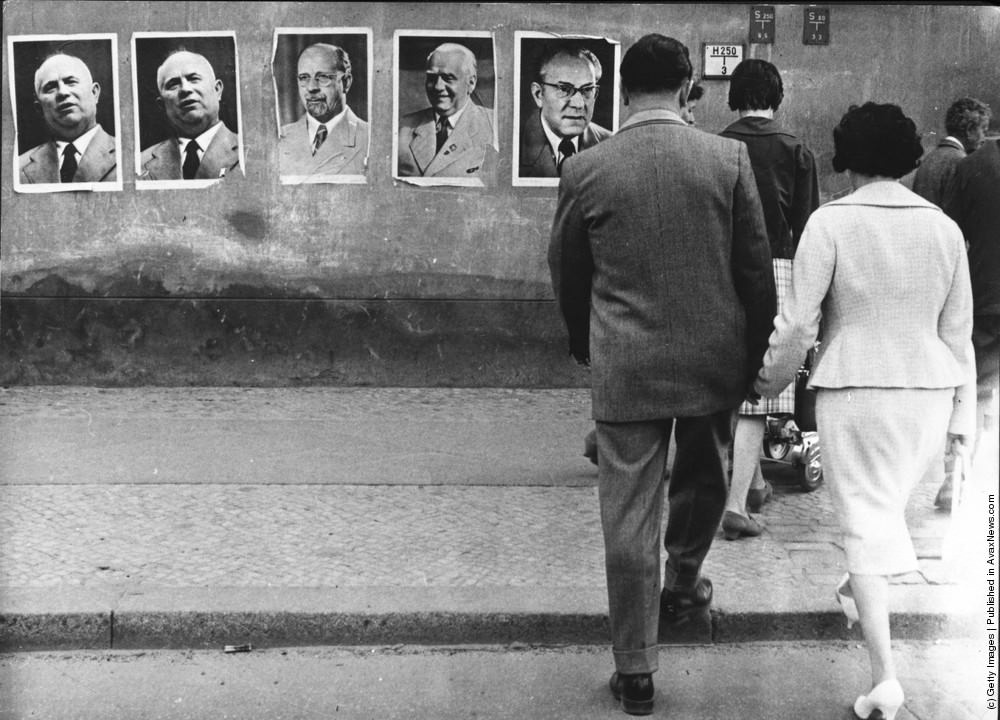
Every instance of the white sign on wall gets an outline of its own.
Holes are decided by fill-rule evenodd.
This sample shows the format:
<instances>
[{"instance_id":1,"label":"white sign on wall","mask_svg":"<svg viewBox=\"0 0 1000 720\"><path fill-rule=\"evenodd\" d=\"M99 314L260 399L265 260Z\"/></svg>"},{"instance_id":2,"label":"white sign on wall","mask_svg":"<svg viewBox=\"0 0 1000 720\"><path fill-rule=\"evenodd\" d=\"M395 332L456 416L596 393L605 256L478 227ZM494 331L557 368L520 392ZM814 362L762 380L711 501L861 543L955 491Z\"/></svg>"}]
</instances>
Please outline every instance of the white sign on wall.
<instances>
[{"instance_id":1,"label":"white sign on wall","mask_svg":"<svg viewBox=\"0 0 1000 720\"><path fill-rule=\"evenodd\" d=\"M703 70L702 77L707 78L715 78L728 79L735 68L744 58L744 45L737 43L703 43Z\"/></svg>"}]
</instances>

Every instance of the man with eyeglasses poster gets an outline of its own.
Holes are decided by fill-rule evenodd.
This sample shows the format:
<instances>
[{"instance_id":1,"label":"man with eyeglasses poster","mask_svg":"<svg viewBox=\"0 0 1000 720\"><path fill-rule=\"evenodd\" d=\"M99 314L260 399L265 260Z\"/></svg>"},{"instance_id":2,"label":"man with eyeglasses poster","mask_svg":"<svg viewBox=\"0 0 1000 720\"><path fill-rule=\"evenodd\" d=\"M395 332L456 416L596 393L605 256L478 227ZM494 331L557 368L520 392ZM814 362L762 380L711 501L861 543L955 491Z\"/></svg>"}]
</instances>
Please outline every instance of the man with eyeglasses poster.
<instances>
[{"instance_id":1,"label":"man with eyeglasses poster","mask_svg":"<svg viewBox=\"0 0 1000 720\"><path fill-rule=\"evenodd\" d=\"M315 43L305 48L299 56L297 63L298 94L306 113L298 120L281 127L279 138L279 167L283 181L292 176L305 181L319 177L340 175L364 176L367 167L369 144L369 124L357 116L348 105L347 97L353 82L351 61L345 49L328 43Z\"/></svg>"},{"instance_id":2,"label":"man with eyeglasses poster","mask_svg":"<svg viewBox=\"0 0 1000 720\"><path fill-rule=\"evenodd\" d=\"M539 111L531 113L525 123L520 138L519 177L558 177L565 159L610 137L614 133L592 121L602 70L601 63L594 53L581 44L553 41L546 44L536 63L531 86L531 96Z\"/></svg>"}]
</instances>

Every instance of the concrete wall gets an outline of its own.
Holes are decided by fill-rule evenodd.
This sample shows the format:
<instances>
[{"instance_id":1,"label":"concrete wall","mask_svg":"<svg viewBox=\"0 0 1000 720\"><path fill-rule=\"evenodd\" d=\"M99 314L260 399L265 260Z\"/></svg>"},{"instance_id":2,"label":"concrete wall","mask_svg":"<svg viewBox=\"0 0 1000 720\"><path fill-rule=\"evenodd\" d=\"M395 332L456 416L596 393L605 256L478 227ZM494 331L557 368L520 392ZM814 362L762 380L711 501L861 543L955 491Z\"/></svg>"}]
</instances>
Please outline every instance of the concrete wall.
<instances>
[{"instance_id":1,"label":"concrete wall","mask_svg":"<svg viewBox=\"0 0 1000 720\"><path fill-rule=\"evenodd\" d=\"M556 189L510 186L515 30L600 34L628 46L645 32L656 31L685 40L700 63L702 41L747 42L750 4L569 4L116 2L89 3L9 1L2 10L5 53L9 34L118 32L124 191L29 195L14 193L10 165L14 144L8 63L4 60L2 109L2 337L1 383L277 385L300 384L575 386L587 380L567 357L562 325L551 297L544 254ZM978 96L1000 113L996 58L1000 56L1000 10L989 6L831 4L831 43L806 47L802 41L803 5L778 5L774 45L748 45L748 56L772 60L782 72L787 96L778 117L807 141L819 158L823 200L846 190L846 178L833 174L831 129L850 103L872 100L902 104L933 145L949 103L963 94ZM238 45L247 177L203 190L135 190L130 37L138 31L234 30ZM392 180L392 36L395 29L492 30L496 35L500 168L493 188L418 188ZM372 149L368 185L282 186L276 171L276 113L270 65L274 27L369 27L373 28ZM709 79L698 112L700 128L716 133L734 118L726 106L727 81Z\"/></svg>"}]
</instances>

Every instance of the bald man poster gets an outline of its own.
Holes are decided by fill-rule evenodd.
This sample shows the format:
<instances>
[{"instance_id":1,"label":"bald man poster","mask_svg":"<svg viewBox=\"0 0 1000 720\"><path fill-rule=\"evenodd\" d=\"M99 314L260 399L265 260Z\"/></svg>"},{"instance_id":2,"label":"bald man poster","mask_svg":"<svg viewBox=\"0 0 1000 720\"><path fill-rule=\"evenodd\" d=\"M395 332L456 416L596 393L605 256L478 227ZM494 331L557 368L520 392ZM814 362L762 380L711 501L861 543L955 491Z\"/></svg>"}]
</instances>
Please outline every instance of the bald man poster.
<instances>
[{"instance_id":1,"label":"bald man poster","mask_svg":"<svg viewBox=\"0 0 1000 720\"><path fill-rule=\"evenodd\" d=\"M121 190L118 88L117 75L117 43L115 34L13 36L8 44L11 92L14 109L15 144L13 158L14 190L24 193Z\"/></svg>"},{"instance_id":2,"label":"bald man poster","mask_svg":"<svg viewBox=\"0 0 1000 720\"><path fill-rule=\"evenodd\" d=\"M244 161L240 116L240 88L235 33L179 33L171 34L135 33L132 37L136 127L136 188L201 188L223 181L242 178Z\"/></svg>"}]
</instances>

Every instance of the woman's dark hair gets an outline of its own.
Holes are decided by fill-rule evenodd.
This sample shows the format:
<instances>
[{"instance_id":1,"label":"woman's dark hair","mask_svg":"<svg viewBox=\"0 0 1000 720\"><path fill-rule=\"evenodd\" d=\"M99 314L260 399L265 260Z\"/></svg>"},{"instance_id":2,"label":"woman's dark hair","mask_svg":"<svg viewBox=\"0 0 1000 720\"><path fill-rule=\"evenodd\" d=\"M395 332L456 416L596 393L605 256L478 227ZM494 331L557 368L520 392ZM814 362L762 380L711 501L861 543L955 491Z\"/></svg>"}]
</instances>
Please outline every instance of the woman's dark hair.
<instances>
[{"instance_id":1,"label":"woman's dark hair","mask_svg":"<svg viewBox=\"0 0 1000 720\"><path fill-rule=\"evenodd\" d=\"M688 49L684 44L675 39L654 33L643 36L627 50L620 66L621 83L628 92L657 92L678 90L691 79L693 72Z\"/></svg>"},{"instance_id":2,"label":"woman's dark hair","mask_svg":"<svg viewBox=\"0 0 1000 720\"><path fill-rule=\"evenodd\" d=\"M748 59L739 63L731 75L727 106L733 111L778 109L783 99L783 84L777 68L770 62L759 59Z\"/></svg>"},{"instance_id":3,"label":"woman's dark hair","mask_svg":"<svg viewBox=\"0 0 1000 720\"><path fill-rule=\"evenodd\" d=\"M695 83L689 91L687 98L688 101L691 102L700 100L704 95L704 88L700 83Z\"/></svg>"},{"instance_id":4,"label":"woman's dark hair","mask_svg":"<svg viewBox=\"0 0 1000 720\"><path fill-rule=\"evenodd\" d=\"M916 167L923 151L920 139L914 122L897 105L868 102L861 106L852 105L833 131L835 152L832 161L835 172L849 170L868 176L886 176L898 179Z\"/></svg>"}]
</instances>

